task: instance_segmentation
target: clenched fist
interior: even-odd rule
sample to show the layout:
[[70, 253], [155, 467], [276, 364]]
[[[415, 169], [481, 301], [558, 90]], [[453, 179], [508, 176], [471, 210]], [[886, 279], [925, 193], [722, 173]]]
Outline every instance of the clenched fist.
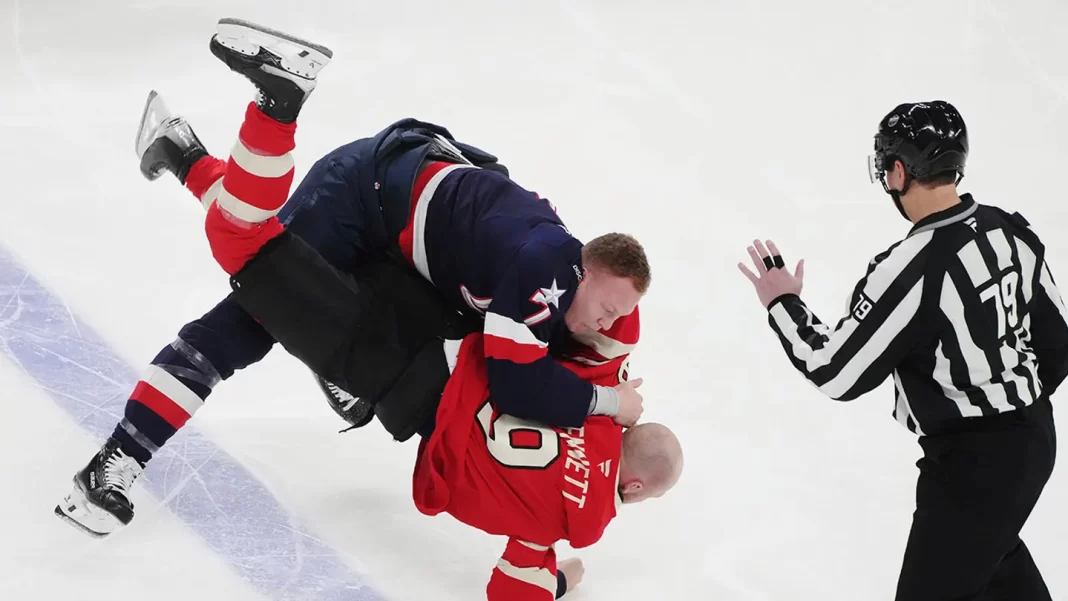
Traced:
[[584, 575], [584, 567], [581, 559], [575, 558], [571, 558], [558, 562], [557, 566], [557, 570], [563, 573], [566, 580], [566, 592], [571, 592], [581, 581]]
[[622, 426], [629, 427], [633, 426], [637, 423], [643, 412], [643, 398], [637, 389], [642, 383], [642, 378], [637, 378], [635, 380], [624, 382], [615, 387], [619, 397], [619, 407], [618, 411], [614, 417], [614, 421]]

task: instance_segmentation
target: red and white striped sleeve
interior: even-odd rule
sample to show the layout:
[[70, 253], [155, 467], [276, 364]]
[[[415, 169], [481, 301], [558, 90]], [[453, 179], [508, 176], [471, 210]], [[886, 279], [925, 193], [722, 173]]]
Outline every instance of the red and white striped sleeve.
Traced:
[[526, 542], [510, 537], [503, 555], [494, 569], [487, 587], [487, 601], [552, 601], [557, 598], [558, 582], [555, 551], [553, 547]]

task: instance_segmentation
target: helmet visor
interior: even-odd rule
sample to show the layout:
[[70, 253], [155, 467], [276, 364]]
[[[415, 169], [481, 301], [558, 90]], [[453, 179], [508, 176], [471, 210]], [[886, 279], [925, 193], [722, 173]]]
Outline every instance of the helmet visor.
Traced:
[[883, 159], [881, 155], [874, 153], [868, 156], [868, 170], [871, 183], [874, 183], [878, 181], [883, 181], [884, 176]]

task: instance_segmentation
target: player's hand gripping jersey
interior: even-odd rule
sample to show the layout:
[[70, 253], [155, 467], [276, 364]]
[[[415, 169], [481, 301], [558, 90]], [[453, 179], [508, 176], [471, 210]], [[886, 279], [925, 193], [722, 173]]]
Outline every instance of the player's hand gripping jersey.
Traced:
[[[576, 549], [597, 542], [621, 502], [618, 491], [622, 430], [610, 417], [590, 416], [581, 428], [551, 428], [496, 412], [488, 391], [482, 333], [470, 334], [462, 344], [455, 369], [441, 399], [434, 434], [421, 443], [413, 480], [414, 501], [421, 512], [431, 516], [445, 511], [463, 522], [490, 534], [509, 536], [508, 544], [486, 588], [489, 601], [545, 601], [554, 599], [557, 591], [556, 559], [553, 544], [563, 539]], [[638, 310], [618, 320], [609, 332], [588, 334], [564, 357], [562, 362], [585, 380], [611, 387], [625, 380], [629, 353], [639, 338]]]

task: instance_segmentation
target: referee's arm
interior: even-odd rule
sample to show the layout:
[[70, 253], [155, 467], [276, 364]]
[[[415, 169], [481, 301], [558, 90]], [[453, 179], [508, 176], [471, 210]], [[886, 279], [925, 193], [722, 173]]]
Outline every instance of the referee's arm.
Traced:
[[1031, 343], [1038, 361], [1038, 375], [1045, 395], [1051, 395], [1068, 375], [1068, 312], [1047, 264], [1043, 258], [1036, 273], [1037, 284], [1034, 288], [1034, 295], [1032, 309], [1032, 321], [1030, 329], [1032, 336]]
[[852, 296], [848, 315], [833, 329], [821, 322], [797, 295], [787, 294], [775, 299], [769, 306], [769, 323], [778, 336], [793, 365], [822, 392], [833, 399], [844, 401], [852, 400], [873, 389], [886, 379], [918, 340], [924, 319], [924, 262], [920, 256], [930, 238], [916, 236], [897, 246], [858, 283]]

